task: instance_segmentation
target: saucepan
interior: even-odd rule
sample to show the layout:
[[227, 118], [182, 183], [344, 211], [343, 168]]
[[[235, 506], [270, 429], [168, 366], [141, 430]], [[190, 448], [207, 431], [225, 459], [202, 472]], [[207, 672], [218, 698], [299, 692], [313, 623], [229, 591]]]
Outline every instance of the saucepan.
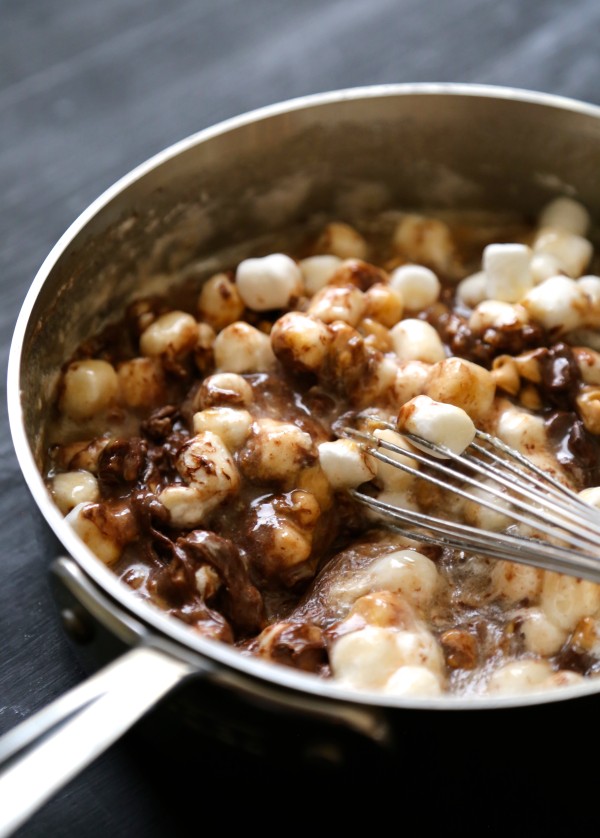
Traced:
[[[275, 105], [228, 121], [179, 142], [130, 172], [85, 210], [51, 251], [31, 286], [16, 325], [9, 362], [8, 397], [12, 437], [22, 471], [49, 533], [48, 562], [64, 627], [94, 666], [106, 666], [84, 683], [0, 739], [2, 761], [0, 834], [8, 834], [64, 783], [158, 702], [191, 732], [201, 727], [276, 757], [303, 761], [317, 754], [336, 763], [384, 758], [402, 781], [451, 768], [453, 794], [460, 794], [461, 778], [484, 772], [491, 784], [523, 770], [556, 786], [558, 759], [577, 765], [583, 754], [580, 738], [559, 732], [578, 730], [599, 706], [600, 679], [542, 694], [485, 699], [400, 698], [349, 690], [340, 684], [242, 655], [227, 645], [206, 639], [138, 597], [89, 551], [70, 528], [50, 497], [42, 477], [45, 420], [61, 367], [85, 335], [93, 334], [142, 290], [152, 292], [165, 277], [194, 260], [218, 261], [214, 255], [261, 236], [289, 244], [308, 218], [342, 218], [387, 206], [511, 209], [533, 214], [556, 194], [575, 195], [597, 220], [600, 216], [600, 108], [558, 97], [503, 88], [447, 84], [382, 86], [325, 93]], [[498, 726], [508, 732], [508, 742], [498, 742]]]

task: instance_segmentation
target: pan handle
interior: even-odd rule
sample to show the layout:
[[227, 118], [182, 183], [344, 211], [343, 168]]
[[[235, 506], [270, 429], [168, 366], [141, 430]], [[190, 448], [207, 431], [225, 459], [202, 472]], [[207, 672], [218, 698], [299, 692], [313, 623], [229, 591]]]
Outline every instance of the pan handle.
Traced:
[[142, 645], [134, 648], [92, 677], [10, 731], [0, 739], [0, 838], [10, 835], [56, 792], [113, 743], [147, 711], [180, 682], [195, 671], [192, 665], [156, 648]]

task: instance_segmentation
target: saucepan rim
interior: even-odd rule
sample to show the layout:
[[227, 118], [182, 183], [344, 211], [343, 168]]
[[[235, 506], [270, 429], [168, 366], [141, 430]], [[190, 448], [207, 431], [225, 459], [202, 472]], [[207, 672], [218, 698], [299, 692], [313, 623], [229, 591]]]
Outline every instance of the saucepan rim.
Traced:
[[10, 349], [7, 377], [8, 414], [13, 444], [22, 473], [38, 508], [49, 526], [84, 573], [118, 604], [155, 631], [220, 666], [283, 688], [309, 693], [318, 698], [337, 699], [355, 704], [411, 710], [492, 710], [554, 703], [597, 693], [600, 689], [600, 679], [586, 679], [583, 683], [557, 689], [506, 696], [475, 696], [427, 698], [387, 696], [377, 692], [352, 690], [336, 682], [241, 654], [238, 650], [220, 642], [201, 637], [190, 628], [139, 597], [108, 568], [81, 542], [52, 501], [34, 458], [25, 430], [21, 400], [21, 367], [25, 336], [38, 296], [54, 267], [73, 241], [98, 214], [127, 188], [166, 162], [195, 146], [244, 126], [284, 114], [346, 101], [386, 97], [435, 96], [477, 97], [541, 105], [600, 119], [600, 107], [568, 98], [534, 91], [488, 85], [448, 83], [411, 83], [378, 85], [337, 90], [300, 97], [260, 108], [226, 120], [186, 137], [154, 155], [127, 173], [107, 189], [80, 214], [55, 244], [38, 271], [23, 302], [15, 327]]

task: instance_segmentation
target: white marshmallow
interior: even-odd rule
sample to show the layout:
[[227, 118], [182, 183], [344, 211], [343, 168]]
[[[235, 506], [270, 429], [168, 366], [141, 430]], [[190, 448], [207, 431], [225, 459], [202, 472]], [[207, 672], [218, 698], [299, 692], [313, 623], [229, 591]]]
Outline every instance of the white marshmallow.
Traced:
[[579, 492], [578, 494], [579, 498], [584, 501], [588, 504], [595, 507], [600, 508], [600, 487], [590, 487]]
[[526, 659], [524, 660], [510, 662], [497, 669], [490, 678], [487, 687], [488, 693], [501, 694], [520, 694], [540, 688], [541, 684], [553, 673], [550, 664], [545, 661], [537, 661]]
[[546, 657], [556, 654], [563, 645], [567, 637], [567, 633], [550, 621], [544, 612], [536, 608], [522, 610], [515, 615], [519, 620], [519, 630], [523, 637], [527, 651]]
[[142, 355], [150, 357], [168, 356], [173, 357], [190, 352], [196, 344], [198, 339], [198, 324], [194, 317], [186, 312], [174, 310], [161, 315], [146, 328], [140, 337], [140, 350]]
[[518, 407], [507, 401], [501, 405], [496, 426], [496, 435], [508, 445], [522, 453], [541, 452], [547, 448], [547, 434], [544, 419]]
[[525, 308], [519, 304], [511, 304], [506, 302], [494, 300], [485, 300], [476, 306], [469, 319], [469, 326], [475, 333], [482, 333], [489, 329], [514, 329], [522, 327], [528, 323], [529, 317]]
[[414, 397], [423, 393], [427, 383], [431, 368], [431, 364], [416, 360], [402, 362], [398, 364], [393, 385], [394, 391], [394, 404], [402, 404]]
[[390, 676], [394, 673], [401, 663], [394, 630], [373, 626], [367, 626], [362, 629], [342, 636], [333, 643], [330, 650], [330, 662], [334, 677], [355, 687], [368, 689], [382, 687]]
[[76, 505], [69, 513], [65, 519], [81, 539], [102, 562], [109, 565], [114, 563], [120, 556], [122, 545], [106, 531], [96, 524], [94, 517], [88, 514], [96, 504], [83, 502]]
[[396, 643], [400, 659], [399, 666], [413, 665], [424, 666], [440, 676], [444, 669], [444, 661], [441, 649], [433, 635], [428, 630], [413, 631], [404, 630], [396, 632]]
[[343, 321], [354, 327], [359, 323], [365, 311], [366, 305], [365, 296], [361, 290], [352, 286], [326, 286], [314, 295], [307, 310], [307, 314], [320, 320], [325, 323], [331, 323], [337, 321]]
[[530, 268], [531, 254], [530, 248], [522, 244], [492, 244], [485, 247], [483, 255], [483, 265], [486, 276], [486, 295], [489, 299], [498, 300], [511, 303], [518, 302], [528, 289], [534, 286]]
[[116, 400], [118, 392], [118, 375], [111, 364], [102, 360], [90, 359], [72, 362], [68, 367], [62, 379], [62, 390], [59, 400], [59, 407], [61, 411], [75, 421], [86, 420], [91, 418], [107, 408]]
[[441, 650], [432, 635], [426, 631], [398, 631], [394, 629], [371, 626], [367, 626], [360, 630], [344, 635], [332, 644], [330, 656], [332, 670], [335, 677], [353, 686], [366, 689], [383, 687], [396, 670], [403, 666], [422, 666], [439, 675], [443, 670], [443, 658]]
[[600, 277], [593, 275], [588, 275], [578, 278], [577, 283], [578, 287], [581, 288], [594, 306], [600, 305]]
[[520, 602], [524, 600], [535, 601], [539, 595], [542, 587], [543, 572], [537, 568], [527, 565], [509, 561], [499, 560], [494, 564], [491, 574], [491, 589], [495, 595], [512, 603]]
[[561, 333], [570, 331], [581, 325], [584, 319], [585, 309], [588, 304], [584, 291], [577, 283], [565, 276], [556, 276], [548, 279], [528, 292], [521, 302], [532, 318], [548, 330], [554, 330]]
[[[378, 480], [385, 491], [395, 491], [406, 490], [415, 479], [414, 475], [382, 461], [372, 456], [371, 461], [376, 470]], [[389, 429], [377, 429], [373, 432], [375, 437], [384, 441], [395, 445], [409, 452], [412, 448], [401, 435]], [[399, 454], [382, 447], [381, 452], [391, 459], [414, 469], [418, 469], [419, 465], [412, 457]]]
[[573, 630], [581, 618], [595, 614], [600, 607], [600, 585], [581, 579], [556, 573], [545, 572], [541, 598], [541, 607], [549, 619], [558, 626], [568, 631]]
[[292, 298], [301, 294], [303, 286], [302, 279], [302, 273], [295, 261], [285, 254], [275, 253], [264, 257], [247, 259], [240, 262], [237, 268], [235, 280], [240, 295], [247, 307], [255, 311], [266, 311], [288, 306]]
[[584, 313], [583, 320], [585, 325], [596, 328], [600, 328], [600, 277], [591, 275], [586, 275], [577, 280], [578, 287], [582, 289], [588, 301], [588, 305]]
[[202, 404], [213, 407], [221, 404], [250, 405], [253, 400], [253, 393], [251, 385], [241, 375], [231, 372], [224, 372], [215, 374], [204, 379], [202, 387], [203, 396]]
[[219, 436], [210, 431], [204, 431], [191, 438], [181, 449], [178, 455], [176, 463], [177, 470], [185, 481], [197, 491], [201, 499], [216, 498], [217, 503], [229, 495], [235, 493], [239, 487], [240, 479], [236, 466], [229, 451]]
[[244, 451], [248, 451], [250, 458], [245, 460], [244, 471], [254, 479], [265, 481], [285, 481], [294, 476], [298, 471], [315, 452], [311, 436], [294, 424], [266, 418], [262, 418], [253, 423], [250, 438]]
[[[401, 408], [398, 418], [398, 427], [400, 431], [405, 431], [421, 437], [429, 442], [446, 447], [456, 454], [461, 454], [465, 449], [475, 438], [476, 430], [474, 423], [465, 411], [455, 406], [434, 401], [425, 395], [415, 397]], [[434, 456], [443, 458], [443, 455], [430, 452]], [[423, 450], [428, 450], [423, 445]]]
[[533, 284], [537, 285], [549, 278], [561, 274], [561, 266], [559, 260], [555, 257], [547, 253], [539, 252], [532, 255], [530, 266], [531, 273], [533, 280]]
[[195, 574], [196, 589], [204, 600], [210, 599], [217, 591], [221, 585], [221, 581], [217, 572], [211, 566], [205, 565], [197, 570]]
[[541, 685], [542, 689], [551, 689], [577, 685], [583, 682], [584, 676], [570, 670], [559, 670], [559, 671], [551, 673], [548, 678], [543, 681]]
[[425, 321], [409, 318], [399, 322], [389, 331], [393, 342], [394, 351], [400, 361], [407, 361], [416, 360], [431, 363], [435, 363], [444, 359], [446, 355], [442, 341], [434, 327]]
[[467, 306], [473, 308], [486, 299], [487, 295], [487, 278], [484, 271], [479, 271], [463, 279], [457, 286], [456, 293], [458, 300]]
[[441, 287], [438, 277], [433, 271], [423, 266], [414, 264], [408, 264], [395, 269], [390, 276], [390, 284], [393, 289], [400, 292], [403, 301], [406, 307], [413, 310], [420, 310], [431, 305], [438, 299]]
[[226, 407], [213, 407], [193, 414], [193, 427], [195, 435], [207, 431], [211, 431], [220, 437], [230, 451], [234, 451], [244, 443], [249, 434], [252, 418], [248, 410]]
[[299, 266], [302, 273], [306, 293], [311, 296], [325, 286], [342, 263], [342, 259], [337, 256], [331, 255], [319, 255], [306, 258], [299, 262]]
[[331, 338], [331, 334], [327, 325], [321, 320], [315, 317], [311, 317], [296, 311], [292, 311], [285, 314], [274, 323], [270, 335], [271, 344], [275, 354], [286, 367], [302, 371], [315, 371], [319, 369], [326, 358]]
[[579, 236], [585, 236], [590, 226], [590, 217], [586, 208], [579, 202], [564, 196], [553, 200], [544, 207], [539, 216], [538, 223], [540, 227], [548, 227], [560, 229]]
[[372, 479], [375, 475], [376, 469], [357, 443], [351, 440], [342, 439], [334, 441], [322, 443], [318, 446], [320, 465], [333, 489], [354, 488], [363, 483]]
[[[465, 500], [463, 512], [465, 522], [481, 529], [493, 532], [499, 532], [506, 529], [511, 523], [511, 519], [500, 510], [510, 508], [508, 503], [496, 497], [492, 498], [483, 486], [495, 487], [494, 480], [482, 480], [483, 487], [479, 488], [468, 487], [469, 493], [481, 500]], [[487, 507], [481, 501], [492, 501], [494, 505], [493, 509]]]
[[402, 696], [425, 696], [434, 697], [442, 694], [442, 686], [439, 676], [424, 666], [408, 666], [404, 665], [395, 671], [388, 679], [383, 689], [387, 695]]
[[97, 480], [93, 474], [83, 470], [62, 473], [55, 475], [51, 483], [51, 492], [54, 500], [64, 516], [80, 503], [93, 502], [99, 500], [99, 489]]
[[396, 227], [393, 237], [394, 248], [401, 254], [412, 261], [431, 265], [438, 270], [445, 271], [450, 268], [454, 254], [454, 244], [449, 227], [442, 221], [438, 219], [411, 214], [407, 214], [401, 220]]
[[576, 278], [581, 276], [587, 267], [593, 255], [593, 248], [591, 242], [581, 236], [570, 233], [560, 229], [544, 228], [539, 231], [534, 241], [533, 247], [535, 252], [541, 252], [555, 257], [559, 263], [562, 271], [571, 277]]
[[192, 529], [202, 524], [209, 512], [218, 505], [220, 498], [216, 495], [212, 497], [202, 497], [192, 486], [178, 485], [172, 485], [164, 488], [158, 495], [158, 499], [170, 513], [170, 521], [172, 526], [187, 529]]
[[414, 605], [418, 607], [424, 607], [431, 602], [439, 584], [439, 576], [435, 563], [425, 556], [415, 550], [409, 549], [392, 552], [378, 559], [369, 567], [364, 578], [364, 583], [370, 591], [385, 590], [395, 593], [400, 592]]
[[269, 336], [263, 333], [246, 322], [239, 321], [226, 327], [217, 335], [214, 345], [214, 353], [216, 368], [221, 372], [245, 373], [266, 371], [274, 365], [275, 359]]
[[343, 222], [329, 222], [324, 228], [315, 246], [318, 251], [327, 254], [332, 254], [342, 259], [366, 259], [368, 250], [367, 242], [355, 228]]

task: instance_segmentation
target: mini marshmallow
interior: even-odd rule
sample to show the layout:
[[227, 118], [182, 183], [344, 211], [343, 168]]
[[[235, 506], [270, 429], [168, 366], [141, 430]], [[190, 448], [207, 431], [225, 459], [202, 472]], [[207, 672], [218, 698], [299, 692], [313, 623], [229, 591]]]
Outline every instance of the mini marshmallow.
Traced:
[[215, 364], [219, 372], [246, 373], [267, 371], [275, 362], [275, 357], [272, 351], [270, 337], [244, 321], [238, 321], [224, 328], [217, 336], [214, 343], [214, 352]]
[[549, 278], [561, 274], [561, 264], [557, 258], [547, 253], [541, 252], [537, 253], [533, 253], [530, 264], [531, 273], [534, 285], [537, 285]]
[[311, 296], [325, 286], [342, 263], [342, 259], [337, 256], [331, 255], [319, 255], [306, 258], [299, 262], [299, 267], [302, 273], [306, 293]]
[[521, 301], [531, 317], [546, 329], [562, 333], [573, 330], [582, 324], [587, 303], [587, 299], [583, 290], [575, 281], [564, 276], [556, 276], [548, 279], [530, 290]]
[[451, 404], [461, 408], [475, 421], [485, 419], [493, 408], [496, 385], [491, 373], [480, 365], [458, 357], [451, 357], [439, 362], [432, 367], [424, 392], [428, 396], [436, 401]]
[[174, 310], [163, 314], [151, 323], [143, 332], [140, 337], [140, 350], [142, 355], [150, 357], [166, 356], [171, 358], [183, 355], [191, 351], [196, 345], [198, 338], [198, 324], [193, 316], [186, 312]]
[[395, 269], [390, 276], [390, 286], [400, 293], [406, 307], [413, 310], [420, 310], [431, 305], [438, 299], [441, 287], [438, 277], [432, 270], [423, 266], [414, 264], [408, 264]]
[[302, 290], [302, 273], [295, 261], [285, 254], [276, 253], [260, 258], [253, 258], [244, 260], [238, 265], [235, 278], [238, 291], [244, 303], [251, 309], [255, 311], [266, 311], [288, 306], [292, 298], [301, 294]]
[[439, 585], [439, 576], [435, 563], [425, 556], [415, 550], [407, 549], [390, 553], [375, 561], [367, 570], [364, 582], [371, 591], [383, 590], [402, 593], [412, 605], [419, 607], [425, 607], [432, 599]]
[[244, 303], [236, 286], [225, 273], [218, 273], [209, 278], [202, 286], [198, 300], [198, 311], [200, 319], [211, 326], [217, 332], [226, 326], [242, 318], [244, 310]]
[[545, 571], [540, 605], [548, 618], [563, 630], [572, 631], [582, 617], [596, 613], [600, 607], [600, 585], [574, 577]]
[[113, 564], [120, 556], [122, 545], [113, 535], [108, 528], [99, 526], [93, 513], [97, 505], [93, 503], [81, 502], [74, 507], [68, 514], [65, 519], [90, 550], [103, 562], [108, 565]]
[[317, 252], [334, 255], [342, 259], [350, 259], [354, 258], [364, 260], [367, 256], [368, 247], [366, 241], [356, 229], [349, 225], [342, 222], [329, 222], [324, 228], [315, 246]]
[[97, 501], [100, 496], [98, 482], [95, 476], [86, 470], [77, 470], [57, 474], [52, 478], [51, 491], [54, 501], [65, 516], [78, 504]]
[[195, 489], [203, 501], [212, 496], [220, 500], [237, 491], [240, 481], [239, 473], [230, 453], [220, 437], [211, 431], [203, 431], [192, 438], [182, 446], [178, 454], [176, 464], [177, 469], [184, 481]]
[[[509, 503], [496, 497], [491, 498], [490, 494], [484, 487], [491, 487], [496, 488], [493, 481], [482, 480], [482, 488], [469, 487], [469, 494], [473, 495], [477, 500], [465, 499], [462, 514], [466, 523], [491, 532], [505, 531], [511, 523], [511, 519], [500, 510], [509, 508]], [[488, 502], [493, 501], [493, 508], [489, 508], [481, 501]]]
[[388, 679], [383, 689], [385, 694], [395, 696], [421, 696], [433, 697], [441, 695], [442, 688], [439, 676], [424, 666], [411, 666], [405, 665], [396, 670]]
[[490, 678], [487, 687], [488, 693], [501, 694], [518, 694], [537, 689], [552, 673], [551, 665], [545, 661], [537, 661], [526, 659], [518, 661], [513, 661], [502, 666], [495, 671]]
[[486, 278], [486, 295], [489, 299], [498, 300], [511, 303], [518, 302], [528, 289], [534, 286], [530, 268], [531, 254], [530, 248], [522, 244], [491, 244], [485, 247], [483, 255], [483, 265]]
[[600, 277], [593, 275], [588, 275], [580, 277], [577, 281], [577, 284], [584, 292], [594, 306], [600, 305]]
[[600, 486], [592, 487], [583, 490], [578, 493], [579, 498], [589, 505], [596, 507], [600, 509]]
[[194, 414], [193, 419], [193, 429], [195, 434], [199, 434], [205, 431], [210, 431], [218, 435], [231, 452], [242, 446], [249, 434], [252, 418], [247, 410], [223, 406], [208, 408]]
[[[399, 413], [397, 425], [399, 431], [404, 431], [420, 437], [427, 441], [447, 448], [456, 454], [460, 454], [474, 441], [476, 430], [474, 423], [465, 411], [455, 406], [435, 401], [427, 396], [421, 395], [404, 404]], [[431, 452], [424, 446], [418, 446], [434, 456], [444, 458], [443, 454]]]
[[394, 402], [397, 404], [402, 404], [414, 397], [423, 393], [431, 370], [431, 365], [422, 361], [414, 360], [398, 363], [393, 387], [394, 391]]
[[170, 522], [172, 526], [185, 529], [192, 529], [201, 525], [208, 514], [219, 502], [220, 498], [216, 495], [212, 498], [202, 498], [192, 486], [172, 485], [164, 488], [157, 497], [170, 514]]
[[593, 248], [591, 242], [581, 236], [570, 233], [559, 229], [545, 228], [540, 230], [534, 241], [533, 247], [535, 252], [541, 252], [555, 257], [560, 265], [562, 271], [571, 277], [576, 278], [583, 274], [593, 255]]
[[209, 565], [204, 565], [195, 572], [195, 577], [196, 589], [204, 601], [211, 599], [216, 593], [221, 586], [221, 580], [218, 573]]
[[383, 686], [388, 679], [402, 664], [396, 641], [396, 630], [367, 625], [365, 628], [343, 635], [332, 644], [330, 651], [330, 661], [333, 675], [340, 680], [358, 688], [377, 688]]
[[586, 208], [579, 202], [564, 196], [553, 200], [544, 207], [540, 214], [538, 221], [539, 226], [543, 228], [547, 227], [559, 229], [580, 236], [585, 236], [590, 226], [590, 217]]
[[331, 339], [331, 335], [327, 325], [317, 318], [294, 311], [285, 314], [274, 323], [270, 337], [272, 348], [277, 357], [285, 367], [296, 372], [313, 372], [318, 370], [325, 361]]
[[366, 305], [365, 296], [361, 290], [353, 286], [326, 286], [314, 295], [307, 310], [307, 314], [326, 323], [331, 323], [338, 320], [343, 321], [354, 327], [358, 324], [365, 311]]
[[591, 275], [586, 275], [577, 280], [578, 287], [582, 289], [588, 301], [588, 306], [584, 314], [584, 325], [600, 329], [600, 277]]
[[487, 295], [487, 278], [484, 271], [479, 271], [463, 279], [458, 285], [456, 291], [457, 298], [466, 306], [473, 308], [486, 299]]
[[550, 656], [556, 654], [562, 647], [567, 637], [567, 632], [552, 623], [544, 612], [536, 608], [530, 608], [521, 610], [515, 615], [518, 620], [518, 631], [523, 637], [527, 651], [543, 656]]
[[600, 352], [596, 352], [592, 349], [589, 349], [585, 346], [574, 346], [573, 352], [577, 361], [577, 365], [581, 374], [581, 379], [584, 384], [600, 384]]
[[375, 475], [375, 467], [356, 442], [345, 439], [340, 439], [335, 441], [321, 443], [318, 447], [320, 464], [333, 489], [354, 488], [363, 483], [372, 479]]
[[489, 329], [496, 329], [503, 330], [520, 328], [528, 323], [529, 317], [526, 309], [521, 304], [511, 304], [506, 302], [494, 300], [485, 300], [476, 306], [469, 319], [469, 327], [476, 333], [482, 333]]
[[119, 383], [117, 373], [111, 364], [102, 360], [90, 359], [72, 362], [68, 367], [62, 379], [62, 390], [59, 400], [59, 407], [62, 412], [75, 421], [88, 420], [108, 407], [117, 399]]
[[397, 669], [403, 666], [423, 666], [437, 674], [441, 674], [443, 667], [443, 657], [439, 646], [432, 635], [426, 631], [399, 631], [389, 628], [367, 626], [359, 630], [342, 636], [332, 644], [330, 657], [333, 674], [339, 679], [356, 687], [365, 689], [382, 687]]
[[577, 685], [584, 681], [584, 676], [571, 670], [561, 670], [551, 673], [542, 683], [541, 686], [544, 689], [551, 689]]
[[205, 378], [200, 390], [198, 404], [205, 408], [217, 406], [233, 406], [237, 407], [250, 405], [253, 401], [253, 393], [251, 385], [241, 375], [231, 372], [225, 372], [212, 375]]
[[438, 219], [411, 214], [407, 214], [401, 220], [394, 231], [393, 240], [393, 245], [396, 251], [410, 260], [417, 263], [423, 263], [433, 266], [436, 270], [447, 271], [451, 265], [454, 255], [454, 244], [449, 227], [442, 221]]
[[499, 560], [494, 563], [491, 573], [491, 589], [494, 595], [510, 602], [515, 603], [525, 600], [533, 601], [540, 595], [542, 585], [543, 573], [539, 568], [515, 562]]
[[249, 479], [263, 482], [291, 480], [302, 467], [312, 462], [316, 453], [312, 437], [295, 424], [262, 417], [253, 423], [250, 436], [242, 453], [243, 471]]
[[408, 318], [399, 322], [390, 331], [395, 353], [400, 361], [417, 360], [432, 364], [444, 359], [446, 355], [443, 344], [439, 335], [433, 326], [422, 320]]
[[[399, 468], [383, 462], [372, 456], [371, 461], [376, 470], [378, 481], [386, 491], [394, 491], [405, 490], [415, 479], [414, 475]], [[377, 438], [410, 452], [411, 447], [401, 435], [391, 429], [376, 429], [373, 434]], [[414, 469], [418, 469], [419, 465], [412, 457], [403, 455], [382, 447], [381, 452], [391, 459]]]

